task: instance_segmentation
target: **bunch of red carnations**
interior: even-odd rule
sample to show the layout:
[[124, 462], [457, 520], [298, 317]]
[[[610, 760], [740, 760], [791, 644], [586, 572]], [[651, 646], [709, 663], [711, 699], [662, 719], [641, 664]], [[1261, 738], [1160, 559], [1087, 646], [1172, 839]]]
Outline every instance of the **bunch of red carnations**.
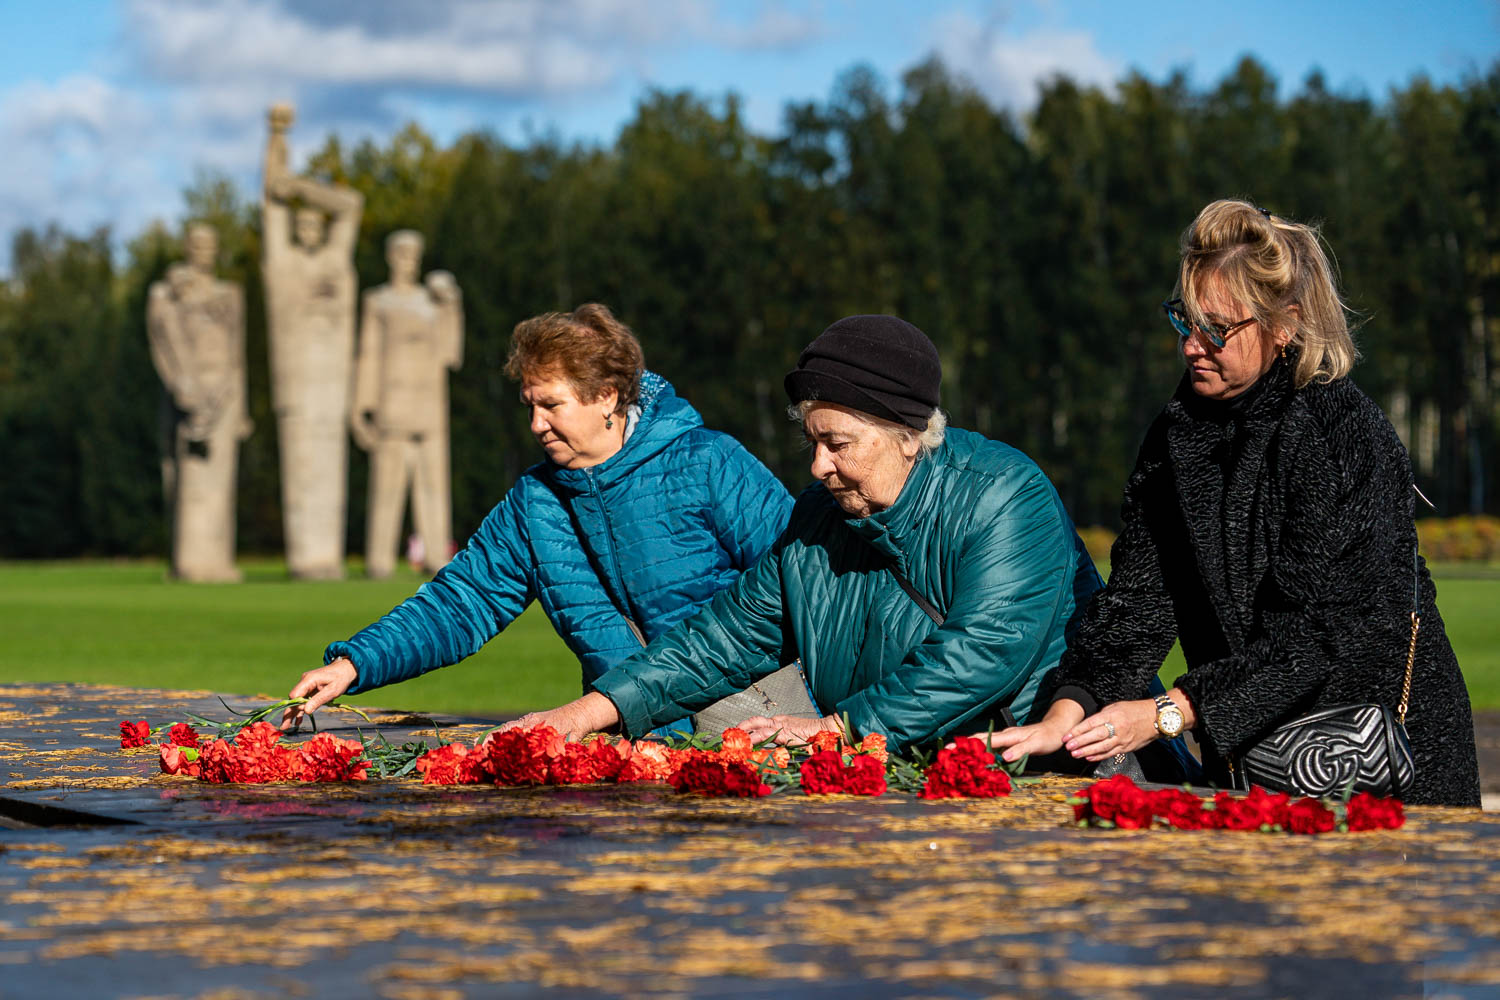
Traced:
[[969, 797], [988, 798], [1009, 796], [1012, 790], [1011, 777], [982, 740], [971, 737], [959, 737], [951, 747], [940, 750], [932, 764], [925, 770], [923, 786], [918, 797], [925, 799], [963, 798]]
[[185, 723], [179, 723], [171, 727], [168, 741], [159, 746], [161, 770], [165, 773], [184, 775], [215, 783], [333, 782], [366, 780], [370, 761], [365, 758], [365, 746], [357, 740], [344, 740], [323, 732], [300, 744], [282, 743], [280, 729], [262, 720], [243, 727], [230, 742], [219, 738], [202, 745], [198, 733]]
[[1167, 828], [1190, 830], [1217, 829], [1222, 830], [1280, 832], [1308, 835], [1343, 830], [1354, 832], [1402, 827], [1405, 813], [1401, 801], [1359, 793], [1345, 803], [1307, 797], [1297, 798], [1255, 787], [1243, 796], [1221, 791], [1205, 799], [1183, 788], [1144, 790], [1125, 775], [1116, 775], [1078, 790], [1070, 799], [1078, 825], [1127, 829]]
[[887, 791], [886, 765], [888, 761], [887, 740], [882, 734], [868, 733], [859, 743], [852, 745], [843, 742], [841, 734], [831, 731], [815, 733], [810, 742], [811, 755], [801, 762], [799, 770], [801, 789], [807, 795], [843, 794], [879, 797]]
[[619, 740], [596, 734], [581, 742], [570, 742], [550, 726], [516, 728], [494, 733], [475, 745], [453, 742], [426, 753], [415, 764], [425, 784], [468, 784], [489, 783], [500, 786], [593, 784], [597, 783], [670, 782], [681, 791], [712, 795], [761, 795], [757, 767], [763, 765], [785, 767], [789, 760], [785, 751], [755, 749], [744, 732], [734, 729], [725, 731], [721, 750], [675, 749], [659, 742]]

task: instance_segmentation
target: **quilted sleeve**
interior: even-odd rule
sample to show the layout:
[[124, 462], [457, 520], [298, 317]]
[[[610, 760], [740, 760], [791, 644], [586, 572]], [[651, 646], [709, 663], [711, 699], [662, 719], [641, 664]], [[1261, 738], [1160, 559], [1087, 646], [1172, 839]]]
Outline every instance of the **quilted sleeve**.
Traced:
[[716, 536], [735, 568], [743, 572], [768, 551], [786, 526], [794, 500], [779, 480], [737, 441], [725, 434], [714, 433], [714, 453], [709, 476], [712, 522]]
[[589, 686], [612, 700], [620, 714], [624, 730], [633, 738], [706, 707], [776, 670], [783, 637], [782, 552], [793, 529], [789, 528], [775, 546], [701, 610], [654, 641], [649, 646], [600, 676]]
[[358, 676], [349, 693], [357, 693], [413, 677], [459, 661], [474, 653], [519, 616], [533, 598], [534, 572], [522, 509], [524, 503], [520, 483], [488, 515], [463, 550], [416, 593], [345, 642], [334, 642], [325, 649], [324, 663], [345, 655], [354, 663]]

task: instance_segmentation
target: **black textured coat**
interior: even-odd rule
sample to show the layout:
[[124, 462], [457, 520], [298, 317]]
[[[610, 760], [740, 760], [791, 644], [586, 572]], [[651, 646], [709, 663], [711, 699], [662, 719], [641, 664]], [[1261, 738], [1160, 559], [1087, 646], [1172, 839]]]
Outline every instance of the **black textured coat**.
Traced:
[[1057, 685], [1077, 685], [1103, 703], [1140, 697], [1177, 638], [1190, 668], [1177, 684], [1193, 701], [1209, 779], [1226, 785], [1225, 755], [1237, 755], [1276, 726], [1314, 709], [1373, 701], [1397, 707], [1410, 633], [1414, 580], [1420, 580], [1422, 615], [1407, 725], [1417, 768], [1411, 803], [1479, 805], [1479, 792], [1473, 724], [1467, 691], [1435, 602], [1435, 587], [1424, 563], [1414, 572], [1413, 482], [1406, 450], [1379, 408], [1348, 379], [1293, 388], [1290, 361], [1281, 359], [1243, 396], [1227, 402], [1202, 400], [1185, 381], [1149, 430], [1126, 488], [1123, 507], [1124, 529], [1114, 544], [1109, 585], [1092, 600], [1054, 678]]

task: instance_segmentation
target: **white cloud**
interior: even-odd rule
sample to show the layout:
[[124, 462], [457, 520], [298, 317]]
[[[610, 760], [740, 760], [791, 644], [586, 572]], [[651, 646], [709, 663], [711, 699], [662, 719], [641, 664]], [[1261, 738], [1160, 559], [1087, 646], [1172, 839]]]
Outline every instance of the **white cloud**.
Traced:
[[964, 11], [954, 11], [936, 18], [933, 23], [934, 49], [949, 67], [967, 77], [996, 104], [1021, 110], [1030, 109], [1038, 100], [1038, 84], [1060, 73], [1083, 85], [1109, 86], [1118, 79], [1124, 67], [1101, 53], [1092, 34], [1084, 31], [1041, 28], [1020, 31], [1009, 28], [1004, 17], [982, 20]]
[[107, 223], [123, 241], [155, 219], [176, 220], [182, 211], [181, 192], [201, 166], [229, 174], [253, 197], [265, 135], [264, 111], [274, 101], [292, 101], [300, 115], [291, 137], [295, 163], [333, 132], [353, 143], [367, 136], [381, 142], [419, 109], [424, 122], [474, 128], [511, 112], [542, 118], [563, 103], [608, 100], [651, 79], [651, 60], [685, 45], [752, 51], [792, 50], [825, 34], [819, 8], [780, 3], [738, 6], [722, 0], [123, 0], [119, 47], [98, 61], [108, 72], [23, 84], [0, 92], [0, 148], [6, 151], [6, 170], [0, 172], [0, 274], [8, 268], [9, 239], [18, 228], [57, 222], [74, 233]]

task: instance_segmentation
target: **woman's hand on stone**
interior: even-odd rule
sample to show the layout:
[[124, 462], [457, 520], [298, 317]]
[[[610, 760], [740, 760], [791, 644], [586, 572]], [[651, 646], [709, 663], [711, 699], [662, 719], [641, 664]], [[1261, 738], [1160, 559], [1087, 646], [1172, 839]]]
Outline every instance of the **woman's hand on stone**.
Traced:
[[283, 732], [293, 730], [299, 727], [304, 718], [346, 692], [357, 679], [357, 671], [353, 663], [347, 658], [341, 657], [321, 667], [304, 673], [300, 681], [289, 691], [289, 698], [306, 698], [307, 702], [286, 707], [279, 725]]
[[592, 732], [604, 731], [617, 725], [620, 719], [617, 709], [607, 697], [596, 692], [589, 692], [578, 699], [553, 709], [524, 715], [499, 727], [489, 735], [517, 728], [533, 728], [541, 726], [549, 726], [561, 733], [566, 739], [577, 740]]
[[821, 731], [843, 732], [836, 716], [813, 718], [779, 715], [773, 717], [757, 716], [745, 720], [736, 727], [746, 731], [755, 744], [774, 737], [776, 743], [782, 745], [801, 745], [809, 742], [814, 734]]
[[1095, 714], [1084, 719], [1065, 734], [1064, 745], [1073, 757], [1097, 762], [1114, 755], [1136, 751], [1158, 738], [1156, 726], [1157, 708], [1153, 698], [1112, 703]]

